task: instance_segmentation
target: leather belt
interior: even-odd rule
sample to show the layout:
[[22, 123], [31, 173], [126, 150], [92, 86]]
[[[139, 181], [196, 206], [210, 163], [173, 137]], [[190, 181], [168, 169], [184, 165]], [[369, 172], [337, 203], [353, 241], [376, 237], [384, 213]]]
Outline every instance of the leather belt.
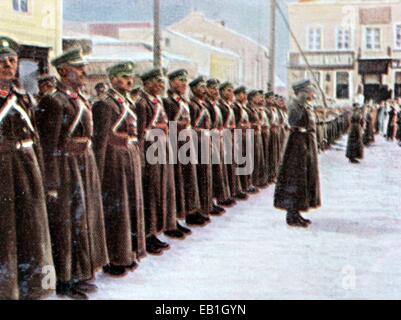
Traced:
[[292, 127], [290, 130], [293, 132], [306, 133], [309, 131], [305, 128], [299, 127]]
[[4, 141], [0, 143], [0, 153], [9, 153], [19, 151], [23, 151], [30, 150], [32, 149], [34, 145], [34, 141], [31, 139], [24, 139], [26, 140], [14, 141]]
[[109, 143], [112, 145], [116, 146], [127, 147], [131, 145], [135, 145], [139, 143], [138, 138], [134, 136], [124, 135], [111, 134], [109, 137]]
[[78, 137], [74, 138], [67, 138], [65, 143], [64, 146], [63, 151], [66, 153], [81, 154], [86, 152], [92, 145], [92, 141], [90, 138], [86, 137]]

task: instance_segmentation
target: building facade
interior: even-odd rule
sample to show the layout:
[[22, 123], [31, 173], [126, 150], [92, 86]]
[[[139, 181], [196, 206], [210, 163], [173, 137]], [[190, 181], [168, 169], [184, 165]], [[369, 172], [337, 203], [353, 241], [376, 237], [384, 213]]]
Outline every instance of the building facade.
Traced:
[[239, 56], [241, 60], [241, 64], [239, 70], [239, 83], [243, 84], [251, 88], [267, 90], [268, 78], [268, 70], [269, 66], [268, 49], [258, 43], [252, 39], [233, 30], [224, 25], [224, 23], [214, 21], [207, 19], [201, 12], [192, 12], [182, 20], [170, 26], [171, 30], [184, 34], [204, 43], [216, 47], [233, 52]]
[[[162, 30], [161, 44], [163, 55], [162, 60], [163, 66], [171, 70], [175, 69], [179, 66], [184, 67], [188, 70], [190, 78], [194, 78], [200, 74], [209, 77], [217, 78], [223, 81], [227, 80], [236, 84], [240, 84], [240, 75], [242, 63], [241, 57], [237, 54], [229, 50], [203, 42], [187, 35], [168, 28]], [[152, 24], [144, 22], [115, 22], [111, 23], [89, 23], [85, 25], [72, 23], [65, 23], [65, 34], [77, 33], [79, 30], [84, 31], [92, 38], [100, 37], [115, 38], [114, 42], [129, 43], [143, 43], [148, 45], [148, 48], [153, 49], [153, 39], [154, 33]], [[123, 57], [138, 51], [124, 48], [118, 53]], [[97, 56], [100, 48], [98, 44], [95, 44], [96, 49], [91, 56]], [[150, 51], [148, 57], [151, 64], [153, 56]], [[111, 50], [108, 46], [104, 50]], [[183, 63], [177, 63], [180, 59]]]
[[21, 53], [22, 59], [26, 59], [38, 62], [46, 68], [49, 58], [53, 57], [62, 52], [62, 42], [61, 38], [62, 32], [62, 0], [2, 0], [0, 4], [1, 19], [0, 20], [0, 34], [4, 36], [8, 36], [14, 39], [21, 45]]
[[401, 96], [401, 0], [333, 0], [329, 1], [315, 0], [301, 0], [297, 2], [288, 4], [289, 19], [291, 28], [309, 63], [311, 70], [307, 66], [294, 40], [290, 39], [289, 68], [288, 79], [290, 83], [305, 78], [311, 78], [316, 79], [328, 98], [344, 104], [348, 104], [353, 102], [359, 87], [363, 89], [366, 100], [378, 101], [389, 98]]

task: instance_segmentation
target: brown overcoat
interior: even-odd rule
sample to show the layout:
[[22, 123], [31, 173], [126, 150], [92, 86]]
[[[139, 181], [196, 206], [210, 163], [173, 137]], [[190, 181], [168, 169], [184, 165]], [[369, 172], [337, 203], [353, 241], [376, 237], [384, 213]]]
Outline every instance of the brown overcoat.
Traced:
[[220, 99], [218, 104], [220, 108], [223, 117], [223, 121], [225, 130], [230, 130], [232, 134], [232, 138], [231, 149], [227, 148], [226, 152], [231, 153], [232, 159], [231, 163], [226, 163], [229, 184], [230, 188], [230, 192], [233, 197], [237, 196], [238, 194], [242, 192], [242, 187], [239, 174], [238, 176], [236, 170], [239, 164], [235, 163], [235, 158], [234, 156], [236, 151], [235, 149], [239, 147], [235, 145], [234, 140], [234, 130], [236, 129], [235, 114], [233, 108], [233, 104], [223, 99]]
[[[170, 163], [168, 150], [171, 146], [168, 136], [168, 120], [161, 98], [153, 97], [143, 91], [136, 104], [136, 111], [138, 118], [138, 134], [143, 160], [143, 186], [145, 209], [145, 226], [146, 236], [155, 235], [162, 232], [176, 230], [176, 201], [174, 171], [174, 167]], [[160, 144], [166, 147], [160, 152], [165, 152], [167, 163], [150, 163], [145, 155], [154, 142], [146, 140], [146, 138], [151, 129], [157, 129], [164, 130], [165, 135], [161, 137]]]
[[[198, 180], [196, 164], [190, 162], [187, 164], [182, 164], [178, 158], [177, 162], [174, 166], [176, 193], [177, 205], [177, 215], [179, 219], [185, 219], [186, 215], [194, 213], [201, 210], [200, 196], [199, 195]], [[191, 124], [191, 117], [188, 102], [182, 97], [168, 90], [168, 97], [163, 100], [165, 109], [169, 120], [177, 122], [177, 136], [183, 131], [190, 128]], [[178, 140], [177, 147], [177, 151], [184, 145], [187, 143], [192, 143], [194, 148], [196, 147], [194, 144], [193, 138], [182, 141]], [[197, 160], [196, 157], [191, 160]]]
[[224, 139], [222, 138], [223, 122], [222, 114], [217, 101], [206, 100], [206, 106], [208, 110], [211, 117], [211, 135], [215, 136], [219, 139], [219, 143], [212, 143], [212, 168], [213, 190], [213, 197], [217, 199], [219, 203], [223, 202], [231, 198], [231, 194], [229, 186], [227, 168], [224, 162]]
[[[44, 190], [38, 150], [40, 150], [39, 141], [33, 116], [32, 104], [28, 96], [15, 87], [8, 93], [0, 96], [0, 200], [0, 210], [2, 217], [0, 221], [0, 299], [38, 299], [50, 293], [49, 289], [42, 287], [45, 274], [52, 271], [53, 263]], [[17, 143], [25, 140], [34, 142], [34, 147], [18, 148]], [[6, 110], [7, 105], [13, 105], [18, 107]], [[23, 115], [28, 116], [25, 121]]]
[[293, 101], [290, 107], [289, 120], [291, 130], [281, 166], [275, 191], [274, 204], [276, 208], [288, 210], [307, 211], [311, 208], [316, 208], [321, 205], [320, 186], [318, 155], [316, 135], [316, 125], [314, 113], [311, 107], [306, 105], [302, 105], [297, 101]]
[[[205, 104], [205, 102], [193, 97], [189, 103], [191, 119], [191, 126], [197, 131], [198, 139], [198, 163], [196, 166], [197, 169], [198, 185], [201, 209], [203, 214], [207, 216], [212, 211], [213, 205], [213, 188], [212, 165], [212, 157], [211, 153], [212, 149], [211, 140], [204, 151], [201, 146], [202, 133], [206, 134], [210, 133], [211, 123], [211, 119], [210, 114]], [[203, 163], [202, 155], [207, 163]], [[207, 134], [203, 139], [208, 138]]]
[[138, 145], [137, 124], [137, 118], [134, 112], [134, 106], [129, 100], [112, 89], [102, 99], [97, 101], [93, 107], [94, 129], [94, 148], [102, 184], [102, 190], [105, 218], [106, 236], [110, 261], [113, 265], [128, 266], [139, 258], [144, 257], [146, 253], [144, 211], [142, 183], [142, 171], [140, 150]]
[[363, 118], [361, 113], [359, 110], [355, 110], [351, 117], [351, 124], [348, 139], [346, 153], [346, 157], [350, 159], [363, 159], [363, 145], [362, 134]]
[[57, 191], [58, 198], [49, 202], [49, 221], [57, 278], [60, 282], [79, 281], [84, 281], [92, 279], [96, 271], [109, 263], [108, 259], [101, 192], [101, 185], [95, 158], [91, 143], [93, 128], [92, 111], [87, 99], [81, 94], [64, 87], [60, 84], [56, 92], [42, 99], [38, 107], [38, 126], [42, 143], [45, 163], [45, 190], [50, 191]]

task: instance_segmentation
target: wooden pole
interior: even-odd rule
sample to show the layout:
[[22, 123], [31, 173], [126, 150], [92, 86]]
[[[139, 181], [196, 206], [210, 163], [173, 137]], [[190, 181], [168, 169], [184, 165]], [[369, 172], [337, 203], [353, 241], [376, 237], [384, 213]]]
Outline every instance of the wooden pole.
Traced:
[[268, 90], [273, 91], [275, 90], [275, 68], [276, 46], [276, 0], [270, 0], [271, 4], [271, 11], [270, 15], [271, 19], [270, 24], [270, 34], [269, 53], [269, 57], [270, 61], [269, 66], [269, 77]]
[[154, 68], [156, 68], [161, 69], [162, 65], [161, 48], [161, 38], [160, 17], [160, 0], [154, 0]]

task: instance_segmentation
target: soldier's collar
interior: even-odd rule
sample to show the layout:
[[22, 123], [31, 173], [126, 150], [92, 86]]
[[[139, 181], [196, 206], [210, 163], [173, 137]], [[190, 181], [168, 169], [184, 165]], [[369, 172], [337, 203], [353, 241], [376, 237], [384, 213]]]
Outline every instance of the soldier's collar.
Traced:
[[182, 102], [187, 103], [188, 103], [185, 98], [184, 98], [179, 94], [170, 90], [169, 89], [168, 93], [172, 98], [173, 99], [178, 103]]
[[146, 91], [144, 90], [143, 92], [146, 98], [155, 105], [158, 104], [162, 105], [162, 101], [160, 96], [155, 96], [150, 94]]

